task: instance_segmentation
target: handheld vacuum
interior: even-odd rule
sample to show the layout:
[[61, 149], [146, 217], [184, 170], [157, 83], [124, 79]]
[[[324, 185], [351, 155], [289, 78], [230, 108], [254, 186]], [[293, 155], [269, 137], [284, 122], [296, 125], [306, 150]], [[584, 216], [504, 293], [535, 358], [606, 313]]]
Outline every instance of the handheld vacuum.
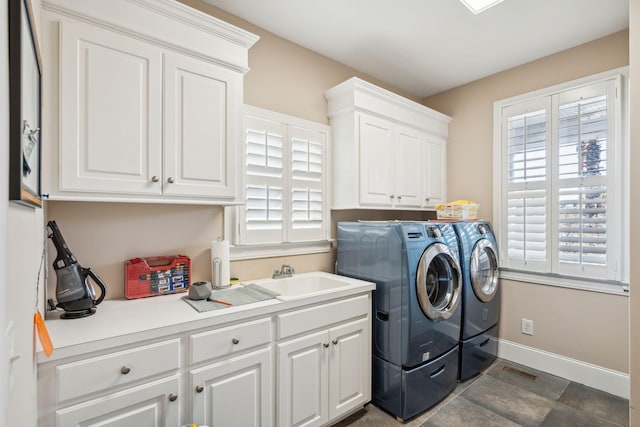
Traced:
[[[86, 317], [95, 313], [95, 307], [103, 301], [106, 294], [106, 287], [100, 278], [88, 268], [81, 267], [67, 245], [55, 221], [47, 222], [48, 236], [53, 242], [57, 251], [57, 256], [53, 263], [57, 278], [56, 294], [57, 302], [56, 307], [62, 308], [65, 312], [60, 317], [64, 319], [72, 319]], [[89, 277], [101, 288], [101, 295], [95, 300], [95, 291], [88, 281]]]

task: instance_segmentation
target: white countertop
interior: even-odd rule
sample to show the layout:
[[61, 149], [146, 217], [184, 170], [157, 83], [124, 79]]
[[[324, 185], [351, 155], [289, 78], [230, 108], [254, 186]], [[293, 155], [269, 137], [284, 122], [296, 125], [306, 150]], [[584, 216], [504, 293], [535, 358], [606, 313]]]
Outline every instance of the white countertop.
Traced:
[[107, 300], [97, 306], [95, 315], [77, 319], [59, 319], [62, 311], [48, 312], [45, 323], [54, 346], [53, 354], [47, 358], [37, 340], [37, 363], [46, 363], [76, 354], [102, 350], [143, 340], [156, 338], [199, 328], [204, 328], [255, 317], [269, 315], [277, 312], [375, 290], [375, 283], [339, 276], [341, 280], [352, 281], [355, 286], [305, 298], [287, 301], [273, 299], [200, 313], [182, 299], [187, 293], [181, 293], [130, 300], [123, 299]]

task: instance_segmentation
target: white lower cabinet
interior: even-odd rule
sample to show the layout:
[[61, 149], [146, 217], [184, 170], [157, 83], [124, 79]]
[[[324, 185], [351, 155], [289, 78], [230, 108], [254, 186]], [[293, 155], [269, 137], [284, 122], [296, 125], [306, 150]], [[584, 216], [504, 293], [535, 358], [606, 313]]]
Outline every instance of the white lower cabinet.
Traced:
[[370, 397], [371, 370], [370, 335], [370, 319], [366, 318], [333, 328], [328, 332], [331, 342], [329, 356], [329, 416], [331, 420], [348, 413], [354, 408], [368, 402]]
[[204, 362], [204, 366], [189, 369], [190, 380], [191, 418], [188, 422], [206, 426], [271, 427], [272, 413], [272, 391], [271, 368], [272, 361], [271, 332], [271, 318], [268, 317], [192, 334], [189, 338], [190, 364], [199, 366]]
[[106, 352], [85, 358], [82, 354], [75, 355], [72, 360], [64, 360], [38, 367], [38, 418], [40, 427], [97, 426], [136, 426], [173, 427], [179, 424], [181, 417], [180, 344], [180, 340], [175, 338], [140, 346], [132, 346], [119, 351]]
[[369, 356], [369, 319], [361, 319], [341, 326], [307, 335], [278, 345], [278, 426], [322, 426], [361, 405], [369, 400], [370, 369]]
[[178, 374], [168, 378], [156, 381], [115, 393], [56, 411], [55, 426], [112, 427], [150, 426], [157, 427], [163, 426], [172, 427], [180, 426], [180, 402], [178, 401], [179, 379]]
[[198, 425], [235, 427], [267, 427], [271, 425], [272, 403], [271, 394], [271, 347], [256, 352], [222, 361], [202, 368], [191, 370], [192, 400], [192, 422]]
[[278, 334], [280, 341], [277, 345], [277, 396], [276, 423], [278, 427], [301, 426], [323, 426], [352, 411], [370, 400], [371, 366], [371, 302], [369, 296], [363, 295], [311, 307], [277, 316]]
[[278, 377], [277, 384], [278, 396], [277, 423], [278, 427], [299, 426], [320, 426], [328, 421], [328, 358], [329, 336], [328, 331], [324, 331], [312, 334], [278, 345]]
[[119, 346], [113, 350], [94, 342], [65, 349], [65, 356], [43, 361], [38, 365], [38, 427], [114, 426], [173, 427], [188, 424], [226, 427], [327, 426], [370, 401], [371, 365], [371, 291], [323, 302], [289, 304], [283, 309], [274, 308], [256, 317], [237, 317], [232, 321], [212, 320], [211, 327], [200, 321], [197, 328], [189, 329], [189, 323], [180, 323], [182, 330], [166, 336], [157, 336], [152, 329], [149, 338], [145, 343], [118, 338]]

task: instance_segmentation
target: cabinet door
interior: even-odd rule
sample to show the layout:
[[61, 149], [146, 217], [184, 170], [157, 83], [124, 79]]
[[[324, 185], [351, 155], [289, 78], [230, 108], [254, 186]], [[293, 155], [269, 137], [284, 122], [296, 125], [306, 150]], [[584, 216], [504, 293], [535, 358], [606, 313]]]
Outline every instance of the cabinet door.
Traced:
[[129, 389], [56, 411], [56, 426], [61, 427], [75, 426], [92, 427], [129, 427], [134, 426], [157, 427], [174, 427], [180, 425], [180, 402], [178, 398], [179, 386], [179, 377], [176, 375], [168, 378]]
[[271, 382], [271, 347], [242, 356], [226, 360], [219, 363], [191, 371], [193, 417], [190, 421], [199, 425], [220, 426], [230, 427], [271, 426], [272, 415]]
[[421, 147], [424, 143], [424, 135], [420, 132], [412, 128], [398, 126], [396, 133], [395, 156], [395, 180], [396, 184], [394, 194], [394, 204], [398, 207], [410, 207], [419, 208], [422, 204], [422, 200], [423, 184], [420, 178], [422, 170], [425, 166], [421, 155], [422, 151]]
[[385, 120], [364, 114], [359, 114], [360, 169], [360, 204], [391, 207], [394, 195], [395, 180], [394, 173], [395, 169], [393, 143], [395, 137], [393, 124]]
[[146, 194], [156, 195], [161, 193], [161, 184], [151, 178], [161, 176], [162, 68], [162, 54], [159, 48], [117, 33], [69, 20], [61, 20], [60, 25], [61, 36], [60, 55], [60, 185], [62, 191], [85, 191], [107, 193]]
[[424, 157], [426, 162], [426, 166], [423, 171], [424, 192], [423, 207], [434, 207], [439, 204], [445, 203], [445, 199], [446, 195], [445, 191], [446, 173], [446, 147], [444, 143], [430, 142], [426, 142], [425, 147], [426, 153]]
[[235, 197], [236, 150], [237, 124], [236, 110], [238, 86], [243, 82], [238, 74], [192, 57], [171, 53], [165, 53], [165, 61], [164, 184], [164, 194], [169, 195], [210, 197], [231, 199]]
[[283, 343], [278, 345], [277, 382], [278, 398], [276, 423], [278, 427], [301, 426], [320, 426], [328, 421], [328, 356], [329, 338], [328, 331], [322, 331]]
[[329, 370], [330, 374], [329, 381], [330, 386], [329, 393], [329, 417], [333, 419], [370, 400], [371, 390], [370, 319], [367, 318], [330, 329], [331, 347], [329, 362]]

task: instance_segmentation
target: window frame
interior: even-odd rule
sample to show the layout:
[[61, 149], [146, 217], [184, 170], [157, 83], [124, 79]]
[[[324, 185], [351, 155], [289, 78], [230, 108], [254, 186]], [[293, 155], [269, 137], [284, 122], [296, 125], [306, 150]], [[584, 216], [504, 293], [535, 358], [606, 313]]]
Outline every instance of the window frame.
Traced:
[[[628, 85], [629, 66], [626, 66], [494, 102], [493, 137], [493, 194], [493, 222], [497, 225], [496, 231], [500, 257], [501, 270], [500, 277], [504, 279], [607, 293], [628, 295], [629, 283], [629, 232], [629, 203], [630, 199], [629, 182], [629, 151], [628, 128], [629, 124]], [[616, 263], [616, 278], [596, 279], [586, 275], [582, 277], [559, 274], [558, 264], [557, 234], [558, 228], [557, 213], [551, 211], [558, 206], [556, 201], [559, 178], [556, 169], [548, 168], [553, 179], [547, 179], [546, 190], [553, 199], [546, 204], [547, 215], [551, 214], [546, 232], [547, 240], [547, 261], [535, 271], [521, 266], [509, 268], [506, 263], [506, 241], [507, 227], [505, 205], [508, 199], [507, 186], [507, 167], [508, 155], [504, 135], [503, 124], [506, 119], [502, 110], [530, 103], [544, 106], [552, 111], [559, 105], [551, 103], [564, 93], [577, 89], [604, 83], [612, 80], [616, 81], [615, 115], [614, 121], [616, 140], [611, 150], [614, 154], [606, 159], [609, 167], [615, 172], [611, 181], [616, 187], [616, 198], [607, 209], [607, 215], [611, 212], [615, 213], [608, 222], [616, 236], [611, 246], [607, 245], [607, 254], [611, 254]], [[546, 145], [552, 156], [557, 157], [557, 120], [555, 115], [546, 125], [548, 135]], [[546, 159], [553, 164], [558, 163], [547, 154]]]
[[[242, 159], [240, 184], [242, 188], [241, 205], [226, 207], [224, 214], [224, 222], [225, 238], [231, 241], [230, 252], [231, 259], [235, 260], [322, 253], [329, 252], [331, 248], [330, 232], [331, 220], [329, 203], [331, 199], [330, 190], [331, 129], [328, 125], [265, 109], [245, 104], [241, 110], [240, 130]], [[283, 198], [285, 211], [284, 215], [291, 215], [290, 209], [292, 200], [291, 191], [295, 185], [296, 180], [292, 178], [292, 173], [286, 174], [287, 166], [291, 160], [291, 140], [296, 136], [309, 131], [324, 134], [322, 174], [320, 187], [323, 195], [322, 220], [321, 231], [322, 238], [302, 241], [262, 243], [243, 243], [242, 239], [241, 222], [243, 215], [241, 210], [245, 208], [246, 198], [247, 174], [246, 151], [246, 117], [277, 123], [283, 130]], [[283, 238], [291, 232], [291, 224], [284, 226], [282, 233]], [[303, 231], [299, 236], [305, 236]]]

